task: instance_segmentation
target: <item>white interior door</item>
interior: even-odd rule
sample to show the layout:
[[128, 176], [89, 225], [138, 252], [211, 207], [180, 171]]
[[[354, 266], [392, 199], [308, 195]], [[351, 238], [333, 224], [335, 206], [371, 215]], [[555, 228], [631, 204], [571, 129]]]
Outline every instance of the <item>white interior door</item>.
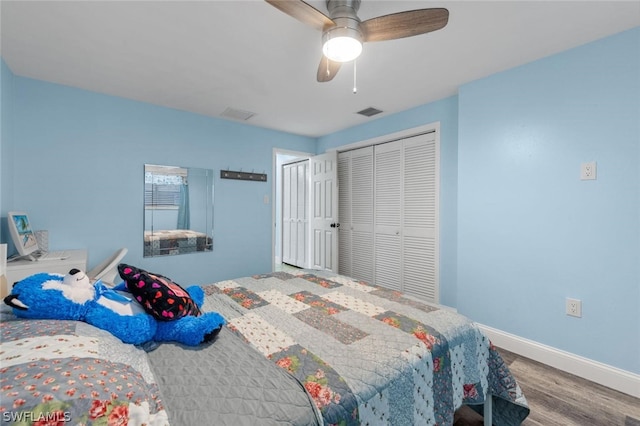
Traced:
[[292, 175], [292, 167], [285, 164], [282, 168], [282, 185], [283, 189], [282, 194], [282, 238], [281, 242], [282, 246], [282, 254], [281, 258], [283, 262], [291, 264], [294, 258], [292, 254], [292, 229], [295, 224], [295, 218], [292, 212], [292, 189], [291, 185]]
[[308, 206], [308, 160], [297, 164], [297, 222], [296, 224], [297, 228], [296, 256], [296, 261], [295, 265], [301, 267], [307, 267], [308, 239], [308, 218], [307, 214]]
[[285, 164], [282, 167], [283, 182], [282, 205], [282, 261], [288, 264], [301, 267], [307, 267], [308, 239], [308, 221], [307, 217], [308, 205], [308, 161], [295, 162], [297, 163]]
[[337, 151], [327, 153], [310, 158], [309, 168], [310, 178], [310, 201], [311, 205], [310, 212], [310, 236], [311, 242], [310, 253], [311, 267], [315, 269], [329, 270], [338, 273], [338, 267], [338, 210]]

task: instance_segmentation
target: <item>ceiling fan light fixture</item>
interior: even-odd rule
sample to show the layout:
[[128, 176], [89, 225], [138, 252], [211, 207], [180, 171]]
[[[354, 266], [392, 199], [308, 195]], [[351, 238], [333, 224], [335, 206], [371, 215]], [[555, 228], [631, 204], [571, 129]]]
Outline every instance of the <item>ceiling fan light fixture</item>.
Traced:
[[330, 60], [338, 62], [348, 62], [357, 58], [362, 53], [362, 35], [357, 29], [346, 27], [335, 27], [326, 31], [323, 35], [323, 54]]

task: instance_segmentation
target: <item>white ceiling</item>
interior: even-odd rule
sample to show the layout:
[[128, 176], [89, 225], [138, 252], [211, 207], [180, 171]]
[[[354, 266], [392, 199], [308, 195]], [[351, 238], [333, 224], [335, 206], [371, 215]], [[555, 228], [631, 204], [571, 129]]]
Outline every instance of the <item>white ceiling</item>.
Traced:
[[[211, 1], [2, 1], [0, 5], [1, 25], [1, 55], [14, 74], [219, 118], [227, 108], [256, 113], [246, 124], [317, 137], [456, 94], [458, 87], [471, 81], [635, 27], [640, 26], [640, 1], [397, 1], [363, 0], [358, 14], [361, 20], [390, 13], [420, 8], [445, 7], [450, 11], [449, 23], [444, 29], [429, 34], [391, 41], [367, 43], [357, 63], [357, 94], [352, 93], [354, 73], [352, 64], [344, 64], [335, 79], [326, 83], [316, 83], [316, 72], [320, 57], [320, 32], [299, 22], [261, 0]], [[380, 108], [385, 112], [370, 119], [355, 113], [367, 107]], [[307, 2], [327, 14], [324, 1]]]

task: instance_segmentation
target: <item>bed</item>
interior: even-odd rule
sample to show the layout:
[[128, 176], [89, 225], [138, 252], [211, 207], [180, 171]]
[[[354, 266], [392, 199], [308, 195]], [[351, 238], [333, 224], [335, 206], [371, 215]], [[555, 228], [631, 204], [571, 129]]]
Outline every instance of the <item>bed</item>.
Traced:
[[213, 343], [194, 348], [168, 342], [142, 348], [123, 344], [114, 337], [87, 324], [71, 321], [20, 320], [3, 310], [0, 378], [2, 422], [9, 424], [54, 415], [71, 417], [76, 424], [113, 424], [112, 419], [130, 424], [301, 425], [327, 424], [358, 425], [453, 425], [454, 412], [465, 403], [479, 411], [492, 405], [493, 425], [518, 425], [530, 413], [524, 395], [495, 348], [471, 321], [449, 310], [419, 302], [405, 295], [327, 272], [301, 270], [295, 273], [277, 272], [202, 285], [206, 295], [202, 310], [219, 312], [229, 321]]
[[175, 230], [166, 230], [144, 231], [144, 256], [157, 256], [181, 254], [194, 252], [209, 251], [212, 249], [212, 238], [206, 234], [201, 232], [190, 230], [177, 229]]

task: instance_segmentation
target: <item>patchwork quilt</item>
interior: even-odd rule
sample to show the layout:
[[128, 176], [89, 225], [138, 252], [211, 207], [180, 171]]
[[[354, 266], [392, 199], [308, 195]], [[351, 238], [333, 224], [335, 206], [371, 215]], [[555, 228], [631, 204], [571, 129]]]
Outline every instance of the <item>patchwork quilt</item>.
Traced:
[[227, 318], [229, 328], [264, 356], [296, 378], [312, 397], [326, 424], [452, 425], [455, 410], [463, 404], [482, 406], [488, 395], [493, 397], [493, 423], [499, 425], [519, 425], [530, 411], [519, 386], [496, 350], [473, 322], [449, 310], [423, 303], [400, 293], [327, 272], [302, 271], [298, 274], [279, 272], [225, 281], [203, 286], [206, 296], [203, 311], [214, 310]]
[[144, 256], [153, 256], [172, 255], [205, 251], [211, 251], [213, 242], [212, 238], [204, 233], [190, 230], [157, 230], [153, 231], [145, 231], [144, 236]]

